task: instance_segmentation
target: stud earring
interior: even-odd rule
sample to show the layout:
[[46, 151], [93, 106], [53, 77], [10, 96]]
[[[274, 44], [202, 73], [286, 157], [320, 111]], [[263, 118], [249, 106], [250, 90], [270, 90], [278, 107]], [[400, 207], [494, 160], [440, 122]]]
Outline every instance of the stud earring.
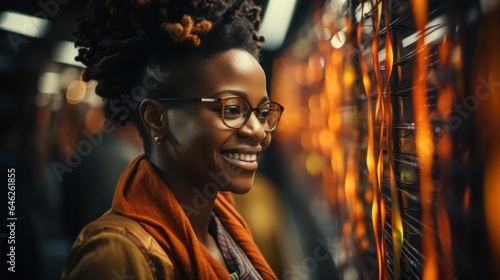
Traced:
[[158, 145], [159, 144], [161, 143], [161, 139], [160, 141], [159, 137], [154, 137], [154, 139]]

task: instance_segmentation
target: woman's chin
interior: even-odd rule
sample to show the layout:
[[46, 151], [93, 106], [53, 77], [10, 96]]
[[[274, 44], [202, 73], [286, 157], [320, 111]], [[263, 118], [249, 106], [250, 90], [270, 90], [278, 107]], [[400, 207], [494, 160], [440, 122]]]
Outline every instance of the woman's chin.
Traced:
[[231, 183], [226, 190], [231, 192], [235, 194], [245, 194], [249, 192], [253, 186], [254, 180], [253, 176], [250, 178], [235, 178], [231, 180]]

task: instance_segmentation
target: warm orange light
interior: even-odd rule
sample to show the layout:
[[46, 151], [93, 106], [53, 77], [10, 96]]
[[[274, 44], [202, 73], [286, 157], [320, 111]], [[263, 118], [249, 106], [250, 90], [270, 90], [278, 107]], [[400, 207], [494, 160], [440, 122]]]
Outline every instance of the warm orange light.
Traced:
[[71, 104], [77, 104], [81, 102], [85, 98], [86, 92], [86, 83], [81, 80], [75, 80], [71, 82], [70, 82], [67, 88], [66, 95], [67, 102]]
[[426, 67], [429, 48], [424, 41], [425, 27], [428, 21], [428, 5], [427, 1], [421, 0], [412, 0], [411, 3], [417, 29], [421, 36], [418, 36], [416, 44], [417, 56], [414, 73], [414, 88], [412, 96], [416, 125], [418, 129], [415, 131], [416, 143], [416, 151], [420, 167], [420, 189], [422, 208], [422, 222], [424, 226], [422, 228], [423, 258], [422, 275], [424, 280], [439, 278], [439, 271], [435, 249], [435, 242], [433, 228], [433, 201], [432, 192], [434, 184], [432, 178], [432, 170], [434, 151], [433, 135], [430, 127], [429, 108], [427, 102], [427, 90], [426, 77], [427, 71]]
[[[394, 54], [390, 34], [390, 26], [386, 26], [385, 49], [385, 65], [386, 73], [385, 77], [384, 94], [381, 98], [383, 101], [383, 108], [382, 112], [383, 122], [381, 135], [384, 133], [385, 139], [381, 138], [381, 147], [385, 144], [385, 150], [387, 151], [387, 176], [389, 183], [391, 198], [391, 228], [392, 228], [393, 278], [399, 280], [401, 277], [400, 267], [401, 253], [404, 240], [404, 232], [399, 200], [399, 196], [396, 185], [393, 149], [394, 145], [393, 140], [393, 112], [391, 96], [391, 84], [390, 84], [394, 60]], [[389, 19], [388, 0], [383, 1], [384, 13], [384, 18], [385, 22], [389, 22]], [[382, 149], [379, 157], [383, 156]], [[382, 143], [384, 139], [386, 143]]]
[[465, 212], [467, 212], [469, 211], [470, 203], [471, 192], [470, 185], [468, 185], [465, 190], [463, 197], [463, 207]]
[[85, 129], [88, 131], [94, 132], [95, 131], [100, 130], [102, 123], [103, 123], [105, 118], [104, 113], [101, 109], [97, 108], [90, 108], [86, 114], [85, 121]]
[[[491, 251], [493, 259], [492, 263], [500, 264], [500, 220], [498, 216], [499, 211], [498, 208], [500, 204], [500, 188], [497, 183], [500, 182], [500, 148], [497, 146], [494, 151], [491, 151], [491, 157], [487, 164], [485, 172], [484, 199], [485, 218], [487, 225], [487, 229], [491, 246]], [[499, 268], [495, 266], [496, 271], [500, 272]]]
[[440, 93], [438, 97], [437, 107], [438, 111], [440, 114], [441, 118], [445, 119], [449, 117], [452, 111], [453, 95], [452, 89], [448, 87], [446, 87], [440, 91]]
[[331, 148], [332, 150], [332, 145], [338, 144], [337, 142], [336, 144], [335, 138], [331, 130], [327, 129], [322, 129], [319, 135], [319, 139], [321, 150], [322, 150], [324, 154], [330, 154]]
[[[451, 227], [447, 211], [447, 206], [448, 202], [446, 196], [445, 185], [443, 185], [437, 196], [436, 207], [435, 211], [436, 217], [437, 236], [439, 241], [439, 249], [441, 253], [439, 260], [442, 277], [446, 279], [455, 279], [455, 270], [453, 260]], [[445, 84], [440, 81], [436, 81], [437, 86], [440, 88], [437, 103], [437, 118], [444, 123], [451, 116], [453, 100], [453, 90], [449, 84]], [[443, 127], [444, 131], [441, 131], [439, 139], [436, 145], [436, 154], [438, 155], [441, 166], [445, 167], [450, 165], [452, 159], [453, 147], [452, 140], [448, 131]], [[449, 69], [452, 67], [451, 50], [451, 42], [445, 38], [440, 45], [438, 53], [440, 61], [440, 69]], [[468, 185], [465, 197], [470, 197], [470, 189]], [[469, 203], [467, 198], [467, 203], [464, 199], [464, 206], [467, 212]], [[446, 182], [447, 178], [443, 178], [443, 182]]]
[[[374, 233], [377, 255], [378, 275], [378, 279], [387, 279], [387, 274], [384, 232], [385, 212], [383, 199], [380, 188], [381, 171], [380, 159], [375, 159], [375, 121], [379, 111], [380, 98], [382, 93], [378, 83], [379, 80], [377, 75], [375, 86], [377, 91], [377, 102], [375, 108], [375, 116], [373, 110], [373, 106], [371, 98], [372, 83], [368, 71], [367, 64], [362, 52], [360, 52], [360, 62], [363, 77], [362, 78], [367, 100], [367, 147], [366, 160], [370, 182], [373, 190], [372, 215], [372, 225]], [[372, 42], [372, 50], [374, 67], [378, 68], [378, 29], [375, 27], [374, 32], [375, 37]], [[362, 47], [362, 34], [363, 20], [359, 20], [357, 30], [357, 37], [358, 45]], [[378, 10], [376, 11], [377, 18], [372, 18], [376, 27], [379, 23], [380, 16]], [[364, 3], [360, 0], [361, 14], [365, 13], [364, 9], [365, 7]], [[376, 7], [372, 0], [371, 5], [372, 10]], [[375, 69], [376, 75], [380, 74], [379, 70]]]
[[[485, 31], [488, 35], [485, 44], [475, 62], [475, 74], [471, 78], [475, 96], [477, 95], [478, 89], [483, 86], [481, 90], [484, 94], [485, 90], [489, 92], [488, 98], [481, 102], [479, 110], [474, 114], [475, 120], [475, 125], [481, 129], [482, 133], [478, 145], [483, 151], [485, 160], [484, 177], [484, 207], [486, 227], [488, 238], [488, 242], [490, 249], [491, 263], [495, 265], [492, 269], [496, 276], [500, 275], [500, 232], [500, 218], [499, 220], [500, 190], [499, 184], [500, 176], [500, 82], [500, 66], [498, 63], [500, 56], [498, 49], [500, 45], [500, 38], [497, 34], [500, 21], [500, 8], [497, 6], [495, 11], [488, 16], [485, 22]], [[487, 81], [486, 86], [484, 81]]]
[[312, 153], [307, 156], [305, 165], [308, 172], [312, 175], [316, 175], [320, 174], [323, 169], [323, 160], [322, 156], [318, 153]]
[[[345, 188], [345, 197], [349, 215], [348, 223], [350, 224], [349, 228], [354, 229], [354, 239], [358, 245], [362, 250], [366, 249], [366, 226], [364, 223], [365, 214], [363, 204], [359, 192], [358, 172], [356, 154], [356, 150], [352, 147], [349, 152], [344, 188]], [[344, 242], [351, 239], [352, 235], [344, 235], [343, 238]]]

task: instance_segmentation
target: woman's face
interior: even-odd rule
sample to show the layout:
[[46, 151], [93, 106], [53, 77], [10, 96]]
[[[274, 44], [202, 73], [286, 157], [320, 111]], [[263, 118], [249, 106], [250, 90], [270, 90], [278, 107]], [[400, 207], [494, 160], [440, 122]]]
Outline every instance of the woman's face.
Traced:
[[[214, 193], [215, 185], [222, 191], [229, 191], [240, 194], [249, 191], [253, 183], [253, 179], [258, 165], [257, 160], [261, 154], [269, 145], [271, 141], [271, 134], [264, 130], [254, 112], [243, 127], [239, 129], [228, 128], [222, 121], [220, 116], [221, 108], [221, 103], [187, 102], [164, 102], [164, 106], [167, 118], [166, 153], [159, 156], [164, 158], [167, 170], [162, 171], [166, 173], [167, 185], [174, 183], [197, 189], [209, 196]], [[245, 99], [254, 109], [268, 100], [266, 89], [266, 78], [263, 70], [255, 58], [245, 50], [234, 49], [216, 54], [204, 60], [193, 79], [183, 97], [208, 98], [239, 96]]]

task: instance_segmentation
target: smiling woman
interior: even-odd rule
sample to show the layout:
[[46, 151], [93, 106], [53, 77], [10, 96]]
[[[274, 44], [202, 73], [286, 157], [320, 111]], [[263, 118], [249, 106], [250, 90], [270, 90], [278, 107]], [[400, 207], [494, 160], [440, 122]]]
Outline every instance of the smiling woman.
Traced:
[[284, 108], [267, 97], [265, 73], [256, 59], [264, 39], [257, 33], [260, 9], [248, 1], [185, 1], [161, 0], [141, 1], [111, 0], [107, 1], [90, 1], [84, 15], [79, 19], [75, 32], [79, 55], [76, 59], [84, 64], [83, 80], [97, 80], [96, 93], [108, 101], [114, 113], [113, 118], [123, 122], [132, 121], [137, 127], [143, 140], [145, 153], [134, 159], [123, 173], [117, 184], [111, 210], [82, 230], [73, 247], [62, 275], [62, 279], [83, 279], [125, 277], [131, 276], [140, 279], [277, 279], [250, 236], [249, 228], [233, 206], [231, 193], [243, 194], [251, 189], [261, 153], [270, 145], [272, 131], [276, 128]]
[[[160, 155], [151, 158], [151, 162], [164, 171], [163, 177], [169, 188], [178, 188], [182, 192], [186, 191], [184, 185], [195, 186], [203, 185], [212, 180], [209, 175], [211, 171], [226, 171], [226, 167], [229, 163], [241, 170], [237, 176], [231, 176], [230, 184], [226, 190], [238, 193], [244, 193], [250, 190], [257, 166], [256, 157], [270, 144], [271, 136], [265, 129], [269, 114], [265, 115], [263, 124], [256, 114], [251, 114], [247, 108], [248, 121], [242, 126], [236, 129], [228, 126], [234, 120], [229, 121], [228, 112], [223, 112], [230, 109], [238, 112], [248, 102], [252, 106], [257, 107], [262, 104], [270, 108], [267, 98], [264, 72], [256, 60], [245, 50], [234, 49], [215, 54], [207, 58], [208, 64], [204, 67], [205, 75], [197, 77], [195, 82], [185, 90], [185, 96], [191, 98], [223, 98], [226, 102], [228, 97], [243, 96], [249, 100], [243, 102], [239, 106], [233, 102], [229, 104], [198, 102], [158, 102], [161, 98], [142, 101], [141, 114], [146, 116], [144, 123], [148, 131], [152, 131], [159, 145], [152, 145], [152, 155]], [[236, 157], [230, 158], [223, 154], [235, 154], [255, 155], [255, 160], [247, 161]], [[274, 112], [280, 113], [279, 107], [275, 106]], [[199, 176], [192, 176], [194, 169]]]

